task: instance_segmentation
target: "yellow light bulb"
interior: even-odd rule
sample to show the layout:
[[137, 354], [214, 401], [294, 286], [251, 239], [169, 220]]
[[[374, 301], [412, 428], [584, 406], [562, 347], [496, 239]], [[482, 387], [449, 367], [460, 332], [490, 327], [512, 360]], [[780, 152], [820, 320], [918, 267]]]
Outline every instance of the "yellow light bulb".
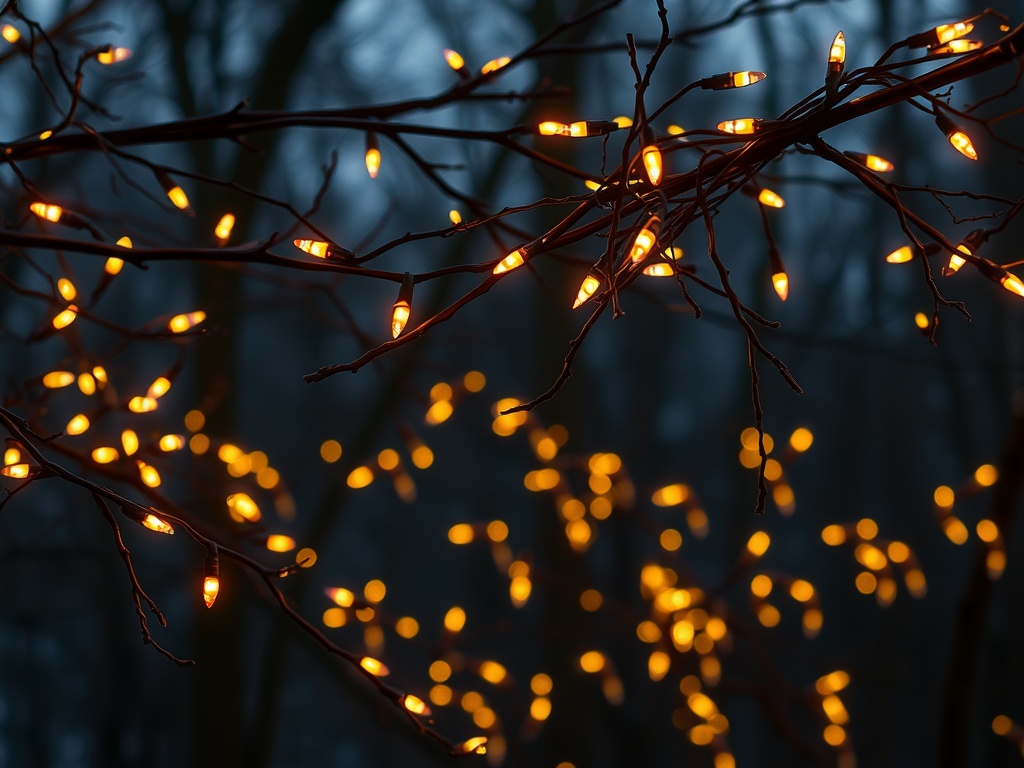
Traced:
[[787, 301], [789, 286], [788, 277], [785, 272], [779, 272], [772, 275], [772, 284], [777, 294], [782, 301]]
[[243, 522], [254, 523], [260, 520], [261, 516], [261, 512], [258, 506], [249, 495], [243, 492], [239, 492], [228, 495], [226, 502], [230, 517], [237, 522]]
[[649, 218], [647, 222], [637, 235], [630, 251], [630, 260], [635, 264], [642, 262], [652, 250], [657, 240], [657, 233], [660, 228], [661, 220], [659, 216], [655, 214]]
[[907, 245], [900, 248], [887, 255], [885, 259], [887, 263], [896, 264], [908, 262], [914, 258], [915, 252], [912, 246]]
[[165, 191], [168, 197], [174, 206], [182, 210], [190, 209], [190, 204], [187, 196], [183, 189], [180, 186], [176, 185]]
[[281, 534], [272, 534], [267, 537], [265, 546], [270, 551], [282, 553], [290, 551], [295, 548], [296, 544], [295, 540], [289, 536]]
[[497, 71], [510, 63], [511, 59], [507, 56], [503, 56], [492, 60], [483, 65], [481, 69], [481, 74], [486, 74]]
[[108, 47], [108, 48], [98, 53], [96, 57], [100, 64], [109, 65], [123, 61], [131, 57], [132, 53], [130, 49], [122, 47]]
[[944, 54], [960, 54], [976, 50], [982, 47], [982, 42], [978, 40], [958, 39], [954, 39], [943, 45], [929, 47], [928, 56]]
[[17, 479], [23, 479], [28, 477], [30, 473], [30, 465], [26, 463], [19, 463], [15, 464], [9, 464], [0, 469], [0, 475]]
[[389, 674], [389, 669], [381, 662], [374, 658], [368, 656], [362, 658], [359, 663], [362, 668], [372, 675], [379, 677], [385, 676]]
[[538, 126], [538, 134], [544, 136], [564, 135], [568, 133], [569, 129], [569, 126], [563, 123], [552, 121], [543, 121]]
[[751, 85], [766, 79], [765, 73], [757, 71], [743, 71], [741, 72], [732, 73], [732, 79], [733, 87], [743, 87]]
[[672, 264], [665, 262], [657, 262], [644, 267], [642, 274], [653, 277], [670, 277], [675, 274], [675, 270]]
[[230, 237], [235, 223], [235, 216], [231, 213], [225, 213], [221, 218], [216, 226], [214, 234], [220, 244], [225, 244]]
[[1024, 284], [1018, 276], [1006, 271], [1000, 280], [1001, 285], [1008, 291], [1024, 297]]
[[148, 487], [155, 488], [161, 486], [161, 478], [157, 469], [154, 467], [145, 463], [140, 460], [136, 460], [136, 462], [142, 482]]
[[103, 464], [111, 463], [119, 458], [119, 453], [116, 448], [108, 446], [102, 446], [94, 449], [91, 453], [92, 458], [96, 463]]
[[68, 279], [63, 277], [58, 280], [57, 286], [58, 291], [65, 300], [71, 302], [77, 295], [77, 290], [72, 282]]
[[524, 246], [510, 253], [495, 266], [491, 273], [495, 275], [502, 274], [517, 268], [524, 264], [527, 251]]
[[9, 24], [4, 24], [0, 29], [0, 34], [7, 42], [12, 44], [17, 42], [21, 37], [20, 32], [13, 26]]
[[77, 317], [77, 307], [74, 305], [69, 305], [67, 308], [59, 313], [53, 318], [52, 323], [53, 327], [58, 330], [65, 328], [74, 322]]
[[157, 409], [158, 405], [156, 398], [142, 396], [135, 396], [130, 399], [128, 405], [129, 410], [135, 413], [144, 413], [151, 412]]
[[662, 178], [663, 170], [662, 156], [659, 149], [656, 144], [651, 143], [644, 147], [642, 151], [642, 158], [649, 179], [652, 185], [657, 186], [660, 182]]
[[139, 442], [137, 435], [133, 430], [127, 429], [122, 432], [121, 439], [122, 444], [125, 454], [129, 456], [133, 455], [138, 450]]
[[328, 242], [305, 239], [296, 239], [292, 242], [296, 247], [312, 256], [320, 258], [328, 258], [330, 254], [330, 247]]
[[763, 187], [760, 191], [757, 198], [760, 203], [768, 207], [781, 208], [785, 206], [785, 202], [783, 198], [772, 190]]
[[838, 65], [839, 71], [845, 63], [846, 57], [846, 45], [844, 32], [840, 31], [835, 37], [831, 45], [829, 55], [829, 65]]
[[974, 27], [973, 23], [967, 22], [958, 22], [953, 24], [941, 25], [935, 28], [934, 32], [936, 40], [940, 45], [949, 43], [970, 33]]
[[174, 333], [182, 333], [203, 322], [206, 318], [206, 313], [200, 310], [174, 316], [168, 323], [168, 328]]
[[172, 526], [160, 518], [152, 514], [147, 514], [141, 522], [142, 525], [154, 531], [170, 535], [174, 533]]
[[65, 429], [65, 432], [70, 435], [78, 435], [83, 433], [89, 429], [90, 423], [89, 419], [83, 414], [78, 414], [69, 421]]
[[411, 694], [406, 694], [402, 700], [402, 704], [405, 709], [414, 714], [421, 715], [430, 715], [431, 711], [428, 705], [420, 698]]
[[759, 127], [760, 119], [752, 118], [739, 118], [720, 122], [716, 128], [721, 131], [732, 134], [741, 135], [746, 135], [755, 133]]
[[587, 275], [582, 283], [580, 287], [572, 308], [576, 309], [584, 303], [589, 300], [601, 285], [601, 280], [597, 277], [593, 275]]
[[112, 276], [118, 274], [123, 267], [124, 263], [122, 259], [115, 257], [109, 257], [106, 261], [104, 269], [106, 273]]
[[214, 576], [208, 576], [204, 578], [203, 589], [203, 597], [207, 609], [212, 607], [219, 593], [219, 579]]
[[455, 71], [463, 70], [465, 67], [465, 60], [459, 53], [451, 49], [443, 49], [443, 54], [448, 65]]
[[381, 165], [381, 153], [377, 145], [374, 134], [368, 134], [367, 139], [367, 147], [365, 153], [365, 164], [368, 174], [371, 179], [376, 179], [378, 175]]
[[181, 450], [185, 444], [184, 436], [175, 434], [166, 434], [161, 437], [158, 443], [160, 450], [167, 452], [171, 452]]
[[461, 224], [463, 220], [460, 212], [456, 209], [449, 210], [449, 219], [453, 225], [457, 225]]
[[69, 385], [75, 381], [75, 375], [68, 371], [52, 371], [43, 376], [42, 383], [44, 387], [52, 389], [61, 388]]
[[147, 391], [147, 397], [156, 399], [161, 397], [168, 392], [171, 387], [171, 381], [165, 377], [161, 376], [154, 380]]
[[40, 202], [35, 202], [29, 206], [32, 213], [48, 221], [55, 223], [59, 222], [64, 209], [57, 205], [47, 204]]
[[962, 131], [957, 130], [947, 136], [948, 140], [955, 149], [965, 156], [972, 160], [977, 160], [978, 156], [971, 140], [967, 134]]

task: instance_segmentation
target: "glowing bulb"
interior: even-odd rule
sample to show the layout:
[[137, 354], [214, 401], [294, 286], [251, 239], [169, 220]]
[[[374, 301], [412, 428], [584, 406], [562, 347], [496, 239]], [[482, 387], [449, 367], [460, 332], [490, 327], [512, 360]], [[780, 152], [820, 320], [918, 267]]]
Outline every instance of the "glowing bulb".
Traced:
[[77, 307], [74, 305], [69, 305], [67, 308], [59, 313], [53, 318], [52, 323], [53, 327], [58, 330], [65, 328], [75, 321], [77, 317]]
[[139, 442], [137, 435], [133, 430], [127, 429], [122, 432], [121, 438], [122, 446], [126, 455], [131, 456], [138, 450]]
[[449, 219], [453, 225], [457, 225], [461, 224], [463, 220], [460, 212], [456, 209], [449, 210]]
[[18, 463], [14, 464], [9, 464], [0, 469], [0, 475], [17, 479], [23, 479], [28, 477], [30, 473], [30, 466], [26, 463]]
[[76, 414], [68, 423], [65, 430], [68, 435], [78, 435], [83, 433], [89, 429], [90, 423], [89, 419], [83, 414]]
[[581, 285], [572, 308], [576, 309], [584, 303], [589, 300], [601, 285], [601, 280], [597, 277], [593, 275], [587, 275]]
[[77, 295], [77, 290], [72, 282], [69, 279], [61, 277], [57, 283], [57, 290], [66, 301], [71, 302]]
[[160, 518], [152, 514], [147, 514], [141, 521], [142, 525], [154, 531], [170, 535], [174, 533], [172, 526]]
[[657, 214], [653, 214], [646, 223], [637, 235], [630, 251], [630, 260], [635, 264], [642, 262], [648, 255], [655, 245], [657, 238], [657, 234], [660, 229], [661, 219]]
[[173, 434], [166, 434], [161, 437], [158, 443], [160, 450], [167, 452], [171, 452], [181, 450], [185, 444], [184, 436]]
[[645, 266], [643, 270], [644, 275], [655, 277], [669, 277], [675, 275], [675, 269], [672, 264], [665, 262], [658, 262]]
[[185, 210], [190, 208], [190, 204], [186, 194], [180, 186], [176, 185], [166, 190], [166, 194], [174, 206], [181, 210]]
[[402, 704], [405, 709], [414, 714], [421, 715], [430, 715], [431, 711], [428, 705], [420, 698], [411, 694], [406, 694], [402, 700]]
[[663, 173], [663, 165], [662, 156], [651, 132], [647, 130], [645, 138], [645, 145], [642, 150], [642, 159], [649, 179], [652, 185], [656, 186], [660, 183]]
[[487, 737], [477, 736], [466, 740], [462, 744], [457, 747], [457, 751], [462, 754], [468, 754], [472, 753], [479, 754], [486, 754], [486, 749]]
[[729, 72], [712, 76], [701, 81], [701, 88], [706, 89], [719, 90], [749, 86], [765, 79], [766, 77], [765, 73], [756, 71], [742, 71], [738, 72]]
[[100, 64], [109, 65], [123, 61], [131, 57], [132, 53], [130, 49], [122, 47], [109, 47], [99, 52], [96, 57]]
[[1000, 279], [1000, 283], [1006, 290], [1021, 296], [1024, 297], [1024, 284], [1018, 276], [1006, 271]]
[[43, 386], [50, 389], [61, 388], [69, 385], [75, 381], [75, 375], [68, 371], [52, 371], [43, 376], [42, 381]]
[[380, 170], [381, 162], [381, 156], [376, 135], [371, 132], [366, 135], [365, 165], [370, 179], [376, 179]]
[[295, 548], [296, 544], [295, 540], [289, 536], [281, 534], [272, 534], [267, 537], [265, 545], [268, 550], [281, 553], [288, 552]]
[[131, 398], [128, 404], [129, 410], [135, 413], [143, 413], [150, 412], [157, 409], [158, 405], [156, 398], [145, 396], [136, 396]]
[[258, 506], [251, 497], [244, 493], [240, 492], [228, 495], [226, 502], [230, 517], [237, 522], [243, 522], [254, 523], [260, 520], [261, 516], [261, 512]]
[[907, 245], [900, 248], [886, 256], [886, 262], [893, 264], [905, 263], [913, 259], [915, 255], [915, 249], [911, 246]]
[[785, 272], [777, 272], [772, 275], [772, 284], [777, 294], [782, 301], [787, 301], [789, 286], [788, 277]]
[[759, 128], [760, 119], [752, 118], [740, 118], [720, 122], [717, 127], [720, 131], [732, 134], [741, 135], [746, 135], [755, 133]]
[[958, 23], [937, 26], [934, 30], [934, 35], [936, 40], [939, 45], [947, 44], [956, 39], [963, 37], [971, 32], [975, 26], [969, 22], [956, 22]]
[[147, 486], [151, 488], [155, 488], [161, 486], [161, 478], [157, 469], [154, 467], [145, 463], [140, 460], [136, 460], [136, 462], [142, 482]]
[[4, 24], [0, 29], [0, 34], [7, 42], [12, 44], [17, 42], [21, 36], [19, 31], [13, 26], [9, 24]]
[[405, 327], [411, 313], [411, 309], [408, 302], [400, 300], [394, 304], [392, 319], [392, 332], [393, 338], [397, 338], [401, 333]]
[[525, 262], [527, 251], [525, 246], [510, 253], [506, 256], [493, 268], [492, 273], [495, 275], [502, 274], [522, 266]]
[[846, 47], [845, 36], [843, 32], [839, 31], [835, 37], [831, 45], [829, 55], [829, 71], [841, 72], [845, 64], [846, 56]]
[[168, 323], [169, 330], [173, 333], [182, 333], [203, 322], [206, 318], [206, 313], [200, 310], [174, 316]]
[[106, 446], [96, 448], [91, 452], [92, 460], [99, 464], [105, 464], [113, 462], [119, 458], [119, 453], [116, 448]]
[[969, 159], [977, 161], [978, 157], [977, 153], [968, 135], [958, 126], [953, 121], [950, 117], [943, 112], [936, 113], [936, 125], [944, 134], [952, 146], [959, 152]]
[[458, 72], [465, 71], [465, 60], [459, 53], [451, 49], [445, 48], [443, 52], [444, 57], [448, 65], [454, 70]]
[[510, 63], [511, 58], [507, 56], [502, 56], [485, 63], [481, 69], [481, 74], [485, 75], [498, 70], [504, 67]]
[[928, 55], [953, 54], [960, 54], [976, 50], [982, 47], [982, 42], [977, 40], [959, 39], [954, 39], [943, 45], [930, 46], [928, 50]]
[[783, 198], [773, 191], [764, 187], [758, 194], [757, 198], [760, 203], [768, 207], [781, 208], [785, 206], [785, 202]]
[[218, 243], [222, 245], [226, 243], [230, 237], [235, 223], [235, 216], [231, 213], [225, 213], [219, 221], [215, 229], [214, 233]]
[[63, 208], [57, 205], [47, 204], [40, 202], [36, 202], [29, 205], [30, 211], [39, 217], [51, 222], [55, 223], [59, 222], [63, 212]]
[[204, 602], [207, 608], [211, 608], [215, 601], [219, 592], [219, 578], [215, 576], [208, 576], [204, 578], [203, 589], [203, 596]]
[[366, 656], [361, 659], [359, 663], [362, 668], [369, 673], [377, 677], [385, 676], [389, 674], [389, 669], [380, 661], [372, 657]]

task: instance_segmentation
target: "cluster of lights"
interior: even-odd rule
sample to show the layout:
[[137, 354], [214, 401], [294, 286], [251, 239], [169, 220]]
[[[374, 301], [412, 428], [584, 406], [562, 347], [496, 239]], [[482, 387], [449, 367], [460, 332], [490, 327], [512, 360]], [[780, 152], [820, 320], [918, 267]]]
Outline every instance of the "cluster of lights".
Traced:
[[785, 448], [777, 459], [770, 456], [775, 448], [775, 440], [767, 433], [760, 434], [756, 428], [751, 427], [742, 431], [740, 437], [741, 449], [738, 457], [741, 465], [749, 469], [757, 469], [761, 467], [761, 455], [760, 446], [763, 442], [765, 455], [769, 456], [764, 465], [764, 476], [772, 495], [773, 502], [784, 516], [791, 516], [795, 510], [795, 495], [785, 476], [784, 468], [792, 462], [796, 457], [809, 449], [813, 443], [813, 433], [805, 427], [798, 428], [791, 434]]
[[927, 590], [927, 580], [910, 547], [900, 540], [886, 540], [878, 538], [878, 525], [872, 518], [864, 518], [853, 524], [830, 524], [822, 530], [821, 537], [826, 544], [834, 547], [846, 545], [852, 548], [855, 559], [862, 569], [855, 578], [855, 585], [858, 592], [867, 595], [874, 594], [880, 607], [888, 607], [895, 600], [897, 593], [897, 582], [893, 565], [900, 571], [907, 590], [914, 598], [923, 598]]
[[[940, 485], [933, 492], [934, 511], [938, 522], [944, 533], [951, 542], [957, 545], [963, 545], [968, 541], [970, 534], [967, 525], [953, 511], [957, 496], [970, 497], [994, 485], [998, 481], [999, 475], [997, 468], [990, 464], [983, 464], [977, 468], [970, 478], [963, 484], [959, 493], [947, 485]], [[975, 524], [975, 531], [978, 537], [986, 546], [986, 564], [989, 577], [994, 580], [999, 578], [1005, 569], [1007, 560], [1005, 544], [999, 525], [992, 519], [982, 518]]]

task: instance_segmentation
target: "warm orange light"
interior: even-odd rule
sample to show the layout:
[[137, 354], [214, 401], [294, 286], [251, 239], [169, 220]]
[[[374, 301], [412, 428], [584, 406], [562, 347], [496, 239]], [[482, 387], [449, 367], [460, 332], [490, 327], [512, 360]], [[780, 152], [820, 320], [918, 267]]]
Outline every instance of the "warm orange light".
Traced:
[[203, 322], [206, 318], [206, 312], [199, 310], [193, 312], [176, 315], [168, 322], [168, 328], [174, 333], [181, 333]]
[[215, 576], [208, 576], [204, 578], [203, 589], [203, 596], [204, 602], [207, 608], [211, 608], [216, 600], [219, 590], [219, 578]]
[[143, 413], [150, 412], [157, 409], [158, 405], [157, 400], [151, 397], [137, 396], [131, 398], [128, 404], [129, 410], [135, 413]]
[[411, 694], [406, 694], [402, 700], [402, 704], [405, 709], [414, 714], [421, 715], [430, 715], [431, 711], [429, 707], [423, 700], [416, 696]]
[[772, 283], [776, 293], [782, 301], [786, 301], [788, 296], [789, 286], [788, 275], [784, 272], [777, 272], [772, 275]]
[[635, 264], [642, 262], [652, 250], [657, 240], [657, 234], [660, 228], [661, 220], [657, 214], [653, 214], [648, 220], [637, 235], [630, 251], [630, 260]]
[[511, 58], [507, 56], [502, 56], [485, 63], [481, 69], [481, 74], [486, 74], [497, 71], [510, 63]]
[[449, 212], [449, 219], [453, 225], [457, 225], [461, 224], [463, 220], [460, 212], [456, 209], [451, 209]]
[[497, 685], [503, 682], [507, 676], [507, 670], [503, 665], [495, 661], [487, 660], [480, 664], [478, 672], [483, 679], [492, 684]]
[[766, 77], [765, 73], [756, 71], [742, 71], [738, 72], [729, 72], [709, 77], [701, 81], [701, 88], [706, 89], [719, 90], [732, 88], [736, 88], [748, 86], [764, 80]]
[[29, 205], [30, 211], [39, 217], [51, 222], [55, 223], [59, 222], [64, 210], [58, 205], [47, 204], [40, 202], [36, 202]]
[[28, 477], [30, 473], [30, 465], [26, 463], [16, 463], [12, 464], [9, 464], [0, 469], [0, 475], [17, 479], [23, 479]]
[[142, 482], [147, 486], [151, 488], [155, 488], [160, 486], [162, 482], [158, 470], [154, 467], [145, 463], [140, 460], [136, 460], [136, 462]]
[[781, 208], [785, 206], [785, 202], [782, 197], [772, 190], [765, 188], [760, 190], [757, 198], [760, 203], [768, 207]]
[[235, 216], [231, 213], [225, 213], [221, 218], [216, 226], [214, 234], [221, 246], [226, 243], [230, 237], [235, 223]]
[[969, 159], [977, 161], [978, 157], [977, 153], [968, 135], [958, 126], [953, 121], [950, 117], [943, 112], [936, 113], [936, 125], [944, 134], [952, 146], [959, 152]]
[[645, 266], [642, 274], [653, 277], [669, 277], [676, 274], [675, 268], [672, 264], [665, 262], [656, 262]]
[[663, 173], [663, 163], [661, 153], [657, 145], [654, 141], [653, 135], [648, 134], [645, 145], [642, 150], [642, 159], [649, 179], [652, 185], [656, 186], [660, 183]]
[[261, 517], [261, 512], [258, 506], [251, 497], [242, 492], [238, 492], [229, 495], [226, 500], [227, 507], [231, 518], [237, 522], [241, 522], [256, 523]]
[[127, 456], [131, 456], [138, 450], [139, 444], [138, 438], [135, 432], [131, 429], [127, 429], [122, 432], [121, 440], [124, 451]]
[[974, 27], [973, 23], [967, 22], [958, 22], [953, 24], [941, 25], [935, 28], [934, 33], [937, 43], [941, 45], [949, 43], [954, 40], [963, 37], [971, 32]]
[[377, 178], [381, 165], [381, 154], [375, 133], [367, 133], [366, 138], [365, 165], [368, 173], [371, 179]]
[[174, 531], [170, 524], [169, 524], [160, 518], [152, 514], [147, 514], [141, 521], [142, 525], [154, 531], [166, 534], [173, 534]]
[[443, 54], [448, 65], [457, 72], [465, 69], [465, 60], [459, 53], [451, 49], [443, 49]]
[[492, 273], [495, 275], [502, 274], [522, 266], [525, 262], [527, 251], [525, 246], [510, 253], [506, 256], [493, 268]]
[[411, 308], [408, 302], [400, 300], [393, 306], [392, 323], [392, 332], [393, 338], [397, 338], [405, 328], [411, 313]]
[[72, 282], [68, 279], [63, 277], [58, 279], [57, 286], [57, 290], [66, 301], [71, 302], [77, 295], [77, 290]]
[[[118, 274], [124, 266], [124, 260], [117, 257], [109, 257], [106, 261], [104, 269], [106, 273], [112, 276]], [[129, 249], [133, 247], [131, 239], [126, 236], [119, 238], [116, 244], [122, 247]]]
[[739, 118], [720, 122], [717, 127], [720, 131], [732, 134], [741, 135], [746, 135], [755, 133], [759, 127], [760, 119], [752, 118]]
[[584, 672], [591, 673], [597, 673], [604, 669], [606, 665], [606, 657], [599, 651], [594, 650], [583, 653], [579, 660], [580, 667]]
[[90, 423], [89, 419], [83, 414], [78, 414], [69, 421], [65, 429], [66, 433], [70, 435], [78, 435], [83, 433], [89, 429]]
[[948, 42], [948, 44], [929, 47], [928, 54], [930, 56], [944, 54], [960, 54], [976, 50], [982, 47], [982, 42], [978, 40], [960, 39], [956, 39]]
[[468, 754], [472, 753], [479, 754], [486, 754], [486, 749], [487, 737], [477, 736], [467, 740], [457, 747], [457, 751], [462, 754]]
[[58, 330], [65, 328], [75, 321], [78, 309], [76, 305], [69, 305], [66, 309], [57, 314], [52, 321], [53, 327]]
[[289, 536], [281, 534], [272, 534], [267, 537], [265, 545], [268, 550], [281, 553], [288, 552], [295, 548], [296, 544], [295, 540]]
[[52, 371], [43, 376], [42, 383], [44, 387], [53, 389], [57, 388], [61, 388], [69, 385], [75, 381], [75, 377], [73, 373], [68, 371]]
[[1000, 279], [1000, 284], [1007, 290], [1020, 296], [1024, 297], [1024, 282], [1017, 276], [1009, 272], [1004, 272], [1003, 276]]
[[591, 274], [586, 276], [580, 287], [572, 308], [576, 309], [591, 298], [600, 286], [601, 279]]
[[103, 464], [111, 463], [112, 462], [119, 458], [119, 453], [115, 447], [103, 446], [94, 449], [91, 453], [92, 458], [96, 463]]
[[389, 674], [389, 669], [380, 661], [372, 657], [366, 656], [361, 659], [359, 663], [363, 669], [374, 676], [381, 677], [385, 676]]
[[844, 32], [839, 31], [836, 35], [831, 45], [829, 55], [829, 70], [838, 72], [842, 71], [846, 58], [846, 44]]
[[887, 263], [896, 264], [905, 263], [913, 259], [915, 255], [915, 248], [909, 245], [906, 245], [887, 255], [885, 259]]
[[767, 551], [770, 545], [770, 537], [765, 531], [756, 531], [749, 539], [746, 546], [747, 551], [752, 555], [756, 557], [762, 557]]
[[343, 608], [351, 607], [354, 603], [355, 597], [354, 593], [350, 590], [343, 588], [329, 588], [325, 590], [327, 597], [339, 606]]
[[99, 52], [96, 57], [100, 64], [109, 65], [123, 61], [131, 57], [132, 53], [130, 49], [122, 47], [109, 47]]
[[164, 434], [157, 443], [161, 451], [170, 452], [181, 450], [185, 444], [184, 436], [175, 434]]
[[876, 155], [868, 154], [862, 156], [850, 154], [872, 171], [884, 173], [894, 171], [894, 165], [886, 159]]
[[0, 29], [0, 34], [7, 42], [12, 44], [17, 42], [21, 36], [19, 31], [13, 26], [9, 24], [4, 24]]

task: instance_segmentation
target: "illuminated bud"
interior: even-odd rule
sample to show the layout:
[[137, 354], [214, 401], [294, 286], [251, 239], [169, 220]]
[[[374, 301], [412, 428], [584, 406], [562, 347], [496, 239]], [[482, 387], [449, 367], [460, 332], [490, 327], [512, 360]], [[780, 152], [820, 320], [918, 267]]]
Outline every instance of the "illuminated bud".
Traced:
[[511, 58], [507, 56], [502, 56], [487, 62], [481, 69], [481, 74], [485, 75], [496, 71], [504, 67], [510, 63]]
[[389, 669], [380, 661], [372, 657], [367, 656], [362, 658], [359, 663], [362, 668], [369, 673], [377, 677], [385, 676], [389, 674]]
[[836, 35], [831, 45], [828, 60], [828, 74], [834, 76], [842, 73], [845, 66], [846, 54], [846, 44], [844, 32], [839, 31]]
[[55, 223], [59, 222], [63, 213], [63, 209], [57, 205], [47, 204], [40, 202], [36, 202], [29, 205], [30, 211], [39, 217], [51, 222]]
[[225, 245], [230, 237], [235, 223], [235, 216], [231, 213], [225, 213], [218, 222], [214, 233], [219, 245]]
[[127, 429], [122, 432], [121, 439], [122, 444], [125, 454], [129, 456], [133, 455], [138, 450], [139, 442], [137, 435], [133, 430]]
[[718, 130], [727, 133], [739, 135], [745, 135], [752, 134], [758, 131], [760, 126], [761, 120], [756, 118], [740, 118], [721, 122], [717, 125]]
[[207, 608], [211, 608], [216, 600], [219, 590], [219, 555], [217, 545], [211, 541], [208, 545], [208, 549], [205, 562], [205, 570], [203, 588], [203, 594], [204, 602]]
[[272, 534], [267, 537], [265, 544], [266, 548], [270, 551], [282, 553], [290, 551], [295, 548], [296, 544], [295, 540], [291, 537], [283, 534]]
[[970, 256], [974, 254], [977, 249], [987, 238], [987, 232], [983, 229], [979, 228], [971, 231], [957, 247], [957, 251], [950, 254], [949, 262], [943, 267], [942, 272], [944, 277], [950, 276], [958, 271], [967, 260], [960, 255], [960, 253]]
[[661, 218], [656, 214], [652, 214], [637, 235], [631, 248], [629, 256], [633, 264], [641, 263], [648, 255], [654, 247], [661, 224]]
[[153, 514], [146, 514], [139, 522], [144, 526], [154, 531], [170, 535], [174, 533], [174, 531], [170, 524]]
[[743, 187], [743, 192], [747, 195], [754, 198], [764, 206], [774, 208], [781, 208], [785, 206], [785, 201], [779, 194], [768, 188], [760, 188], [753, 184], [749, 184]]
[[875, 172], [890, 172], [894, 170], [894, 165], [889, 161], [876, 155], [847, 151], [842, 153], [847, 157]]
[[132, 52], [129, 48], [108, 46], [97, 53], [96, 57], [100, 64], [109, 65], [121, 62], [131, 57]]
[[402, 333], [411, 314], [411, 305], [414, 283], [414, 278], [411, 272], [406, 272], [396, 301], [393, 307], [392, 320], [392, 332], [393, 338], [396, 338]]
[[163, 171], [157, 171], [156, 174], [157, 179], [168, 198], [176, 208], [185, 212], [190, 215], [194, 214], [187, 196], [181, 186], [177, 184]]
[[83, 414], [76, 414], [68, 423], [64, 431], [69, 435], [77, 435], [82, 434], [90, 428], [90, 420]]
[[601, 285], [601, 279], [589, 273], [584, 279], [579, 289], [577, 296], [573, 305], [574, 310], [590, 299]]
[[463, 220], [460, 212], [456, 209], [449, 210], [449, 218], [452, 224], [457, 226], [457, 225], [461, 224]]
[[652, 185], [657, 186], [661, 181], [663, 174], [663, 167], [662, 156], [655, 139], [652, 131], [648, 128], [644, 132], [642, 155], [642, 159], [649, 179]]
[[419, 715], [430, 715], [431, 711], [428, 705], [420, 698], [411, 694], [405, 694], [402, 698], [402, 706], [411, 713]]
[[156, 398], [145, 396], [135, 396], [130, 399], [128, 405], [129, 410], [135, 413], [143, 413], [150, 412], [157, 409], [158, 405]]
[[779, 253], [773, 246], [770, 250], [770, 258], [772, 273], [772, 283], [775, 290], [780, 299], [785, 302], [788, 296], [789, 284], [787, 275]]
[[366, 135], [366, 140], [365, 163], [367, 171], [371, 179], [377, 178], [380, 169], [381, 161], [381, 155], [376, 134], [369, 131]]
[[0, 469], [0, 475], [16, 479], [24, 479], [28, 477], [31, 471], [30, 465], [26, 463], [15, 463], [6, 465]]
[[136, 460], [136, 462], [142, 482], [147, 486], [151, 488], [155, 488], [160, 486], [162, 481], [158, 471], [155, 467], [151, 466], [140, 460]]
[[325, 259], [342, 259], [351, 258], [356, 255], [348, 250], [327, 242], [307, 239], [295, 239], [292, 244], [296, 247], [312, 256]]
[[75, 377], [73, 373], [68, 371], [53, 371], [44, 375], [42, 379], [42, 383], [44, 387], [51, 389], [61, 388], [69, 385], [75, 381]]
[[952, 24], [940, 25], [933, 29], [913, 36], [907, 39], [906, 44], [908, 48], [929, 48], [947, 44], [970, 33], [975, 26], [969, 22], [959, 22]]
[[64, 300], [70, 302], [77, 296], [77, 290], [72, 282], [66, 278], [60, 278], [57, 283], [57, 289]]
[[53, 327], [58, 330], [65, 328], [75, 321], [78, 310], [77, 306], [72, 304], [55, 316], [52, 321]]
[[158, 445], [161, 451], [170, 452], [181, 450], [185, 444], [185, 440], [182, 435], [172, 434], [167, 434], [162, 436], [158, 442]]
[[226, 504], [231, 518], [237, 522], [243, 522], [254, 523], [260, 520], [261, 516], [261, 512], [258, 506], [251, 497], [244, 493], [238, 492], [229, 495], [226, 500]]
[[982, 42], [977, 40], [961, 39], [954, 39], [943, 45], [929, 47], [928, 52], [929, 56], [936, 56], [942, 54], [960, 54], [976, 50], [982, 47]]
[[486, 754], [486, 749], [487, 737], [478, 736], [468, 739], [456, 747], [456, 752], [460, 754]]
[[952, 146], [959, 152], [969, 159], [977, 161], [978, 157], [977, 153], [968, 135], [958, 126], [953, 121], [949, 116], [941, 112], [936, 112], [936, 125], [943, 133]]
[[447, 64], [463, 78], [469, 78], [470, 74], [466, 66], [464, 58], [457, 52], [451, 49], [446, 48], [443, 52]]
[[887, 263], [896, 264], [907, 262], [911, 260], [917, 255], [915, 247], [908, 245], [906, 245], [887, 255], [885, 259]]
[[1019, 277], [997, 265], [985, 259], [980, 259], [977, 264], [979, 270], [986, 277], [994, 282], [997, 282], [1008, 291], [1018, 295], [1024, 297], [1024, 284]]
[[702, 89], [721, 90], [748, 86], [764, 80], [766, 77], [765, 73], [756, 71], [743, 71], [739, 72], [729, 72], [712, 76], [701, 80], [700, 83]]
[[524, 264], [528, 253], [527, 247], [523, 246], [505, 256], [492, 270], [492, 274], [499, 275], [517, 268]]
[[169, 330], [174, 333], [182, 333], [203, 322], [206, 318], [206, 313], [200, 310], [187, 313], [180, 314], [171, 318], [168, 324]]
[[21, 36], [19, 31], [13, 26], [9, 24], [4, 24], [0, 29], [0, 34], [7, 42], [12, 44], [17, 42]]
[[100, 464], [105, 464], [113, 462], [119, 458], [119, 454], [116, 448], [108, 446], [94, 448], [91, 454], [93, 461]]
[[669, 277], [675, 275], [675, 268], [671, 263], [665, 262], [655, 262], [644, 267], [643, 272], [644, 275], [654, 277]]

